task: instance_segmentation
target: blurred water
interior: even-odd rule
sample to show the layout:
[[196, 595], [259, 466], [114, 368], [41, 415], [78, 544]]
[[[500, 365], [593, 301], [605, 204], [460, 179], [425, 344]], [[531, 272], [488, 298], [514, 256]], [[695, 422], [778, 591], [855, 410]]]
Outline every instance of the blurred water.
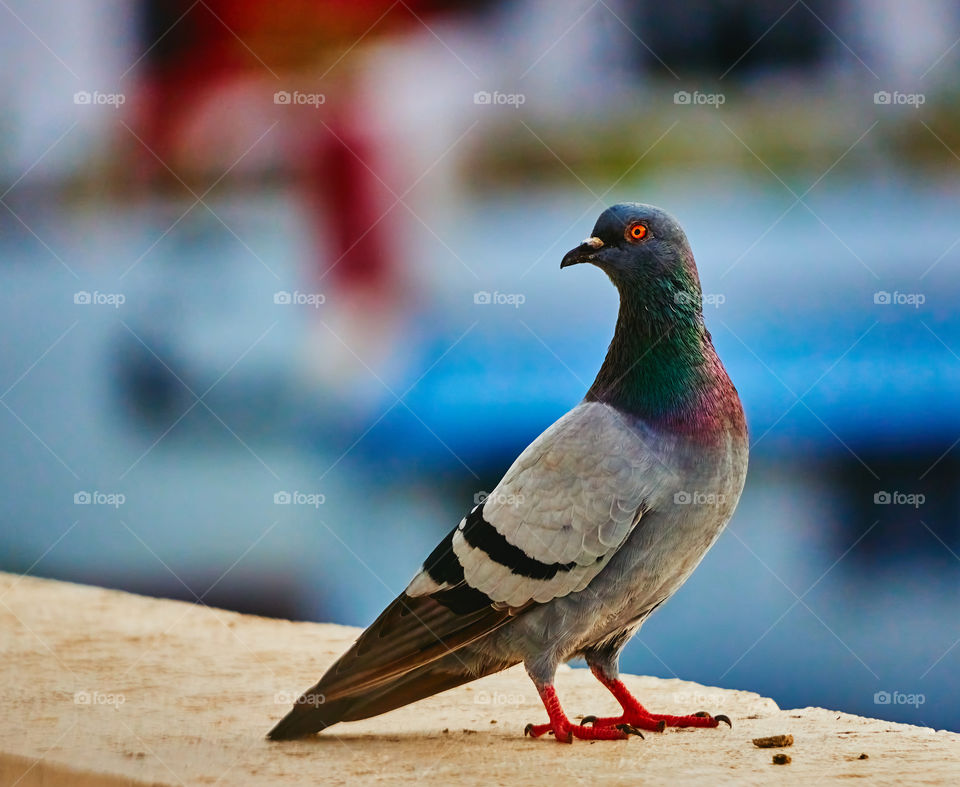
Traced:
[[[362, 343], [331, 291], [321, 310], [274, 304], [276, 291], [310, 291], [309, 275], [295, 262], [309, 257], [308, 235], [285, 194], [210, 204], [233, 226], [244, 227], [242, 244], [208, 216], [192, 216], [157, 240], [183, 207], [158, 203], [92, 216], [38, 207], [32, 227], [48, 246], [14, 225], [3, 228], [0, 317], [7, 337], [0, 363], [2, 466], [0, 568], [111, 585], [255, 611], [362, 625], [402, 588], [426, 553], [532, 438], [581, 397], [600, 361], [615, 319], [616, 293], [594, 268], [557, 269], [562, 253], [588, 234], [600, 206], [576, 191], [442, 200], [425, 219], [446, 241], [415, 225], [403, 240], [416, 290], [413, 312]], [[706, 319], [743, 398], [756, 447], [745, 497], [730, 528], [686, 586], [647, 625], [625, 654], [625, 669], [759, 691], [787, 706], [819, 705], [920, 724], [960, 729], [954, 700], [959, 689], [960, 646], [956, 467], [948, 456], [927, 479], [933, 512], [873, 508], [872, 495], [900, 477], [870, 468], [904, 467], [909, 484], [960, 436], [960, 334], [954, 192], [896, 180], [824, 184], [778, 221], [794, 200], [784, 190], [718, 177], [709, 190], [683, 179], [624, 187], [605, 200], [640, 199], [669, 207], [688, 227], [706, 293], [724, 296]], [[924, 293], [922, 309], [874, 303], [876, 292]], [[123, 493], [123, 506], [74, 505], [75, 492]], [[73, 304], [77, 291], [124, 294], [121, 307]], [[276, 505], [273, 496], [282, 491], [324, 495], [322, 505]], [[925, 694], [923, 705], [874, 704], [878, 691]], [[524, 298], [521, 306], [474, 302], [484, 292]], [[914, 552], [890, 548], [892, 533], [917, 546]]]

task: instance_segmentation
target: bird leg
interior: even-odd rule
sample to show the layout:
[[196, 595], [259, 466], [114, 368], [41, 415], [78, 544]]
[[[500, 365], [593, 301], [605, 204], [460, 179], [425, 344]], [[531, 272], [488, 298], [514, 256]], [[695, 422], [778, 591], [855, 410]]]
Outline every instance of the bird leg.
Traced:
[[552, 684], [546, 684], [537, 688], [550, 720], [549, 724], [534, 725], [529, 723], [524, 731], [525, 735], [537, 738], [547, 733], [552, 733], [558, 742], [572, 743], [574, 737], [586, 740], [625, 740], [631, 735], [643, 736], [639, 731], [627, 723], [603, 725], [588, 727], [571, 723], [564, 712]]
[[705, 712], [684, 716], [651, 713], [644, 708], [619, 679], [609, 677], [596, 666], [591, 666], [591, 670], [596, 678], [613, 694], [623, 709], [622, 716], [600, 718], [589, 716], [584, 718], [582, 724], [592, 723], [594, 729], [616, 727], [620, 725], [629, 725], [638, 729], [652, 731], [663, 731], [665, 727], [686, 727], [717, 728], [721, 721], [732, 727], [730, 719], [724, 715], [713, 716]]

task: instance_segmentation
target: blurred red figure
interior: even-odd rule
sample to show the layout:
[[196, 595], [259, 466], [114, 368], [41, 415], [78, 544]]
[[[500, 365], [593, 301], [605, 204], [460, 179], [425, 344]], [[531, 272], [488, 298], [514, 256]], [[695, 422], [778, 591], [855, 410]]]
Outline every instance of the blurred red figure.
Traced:
[[[208, 0], [197, 5], [188, 0], [150, 0], [141, 7], [142, 44], [147, 53], [139, 68], [142, 87], [139, 117], [134, 120], [137, 133], [157, 156], [201, 194], [235, 161], [213, 162], [201, 153], [225, 155], [217, 136], [230, 137], [252, 120], [228, 105], [213, 115], [214, 130], [201, 145], [192, 132], [198, 116], [237, 92], [237, 86], [254, 84], [270, 102], [275, 90], [301, 86], [325, 95], [323, 107], [283, 106], [282, 119], [294, 125], [270, 167], [278, 165], [301, 183], [314, 235], [315, 263], [314, 284], [336, 290], [340, 297], [396, 307], [404, 289], [395, 244], [390, 244], [388, 214], [395, 199], [381, 180], [389, 182], [390, 172], [381, 165], [404, 157], [389, 154], [386, 135], [367, 132], [377, 124], [369, 122], [351, 76], [364, 51], [355, 45], [418, 26], [440, 10], [442, 3], [412, 2], [392, 8], [389, 3], [358, 0], [289, 0], [280, 7], [265, 0]], [[169, 173], [147, 150], [141, 150], [138, 163], [141, 176], [152, 179]], [[240, 155], [269, 124], [259, 116], [243, 142], [237, 140]], [[230, 176], [240, 176], [265, 155], [252, 153]]]

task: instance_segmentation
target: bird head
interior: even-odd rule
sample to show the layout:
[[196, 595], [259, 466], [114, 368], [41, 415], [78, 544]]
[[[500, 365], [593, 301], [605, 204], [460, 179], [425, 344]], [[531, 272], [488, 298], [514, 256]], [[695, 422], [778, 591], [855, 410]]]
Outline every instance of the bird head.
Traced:
[[695, 264], [685, 233], [676, 219], [666, 212], [654, 206], [638, 203], [621, 203], [608, 208], [599, 217], [590, 236], [563, 257], [561, 268], [587, 262], [603, 270], [623, 295], [642, 296], [646, 300], [662, 301], [674, 308], [692, 307], [699, 311], [702, 296]]

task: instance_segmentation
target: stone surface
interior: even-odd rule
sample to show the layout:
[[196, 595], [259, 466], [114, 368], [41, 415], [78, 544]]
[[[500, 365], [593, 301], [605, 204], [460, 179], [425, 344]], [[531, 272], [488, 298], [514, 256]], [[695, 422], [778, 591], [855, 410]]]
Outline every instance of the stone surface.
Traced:
[[[545, 722], [545, 714], [527, 677], [519, 667], [371, 720], [341, 725], [311, 740], [272, 744], [263, 738], [268, 729], [359, 633], [353, 628], [257, 618], [210, 608], [90, 587], [0, 573], [0, 654], [3, 706], [0, 716], [0, 785], [131, 785], [382, 784], [404, 783], [508, 785], [575, 783], [606, 784], [709, 784], [830, 783], [861, 779], [870, 784], [960, 783], [960, 735], [864, 718], [817, 708], [783, 711], [771, 700], [749, 692], [716, 689], [678, 680], [626, 676], [625, 681], [651, 710], [680, 714], [704, 709], [730, 715], [734, 729], [674, 730], [621, 742], [575, 742], [570, 746], [522, 737], [526, 722]], [[617, 705], [585, 670], [562, 670], [557, 689], [570, 715], [613, 714]], [[793, 734], [789, 765], [773, 765], [770, 751], [754, 747], [752, 738]]]

